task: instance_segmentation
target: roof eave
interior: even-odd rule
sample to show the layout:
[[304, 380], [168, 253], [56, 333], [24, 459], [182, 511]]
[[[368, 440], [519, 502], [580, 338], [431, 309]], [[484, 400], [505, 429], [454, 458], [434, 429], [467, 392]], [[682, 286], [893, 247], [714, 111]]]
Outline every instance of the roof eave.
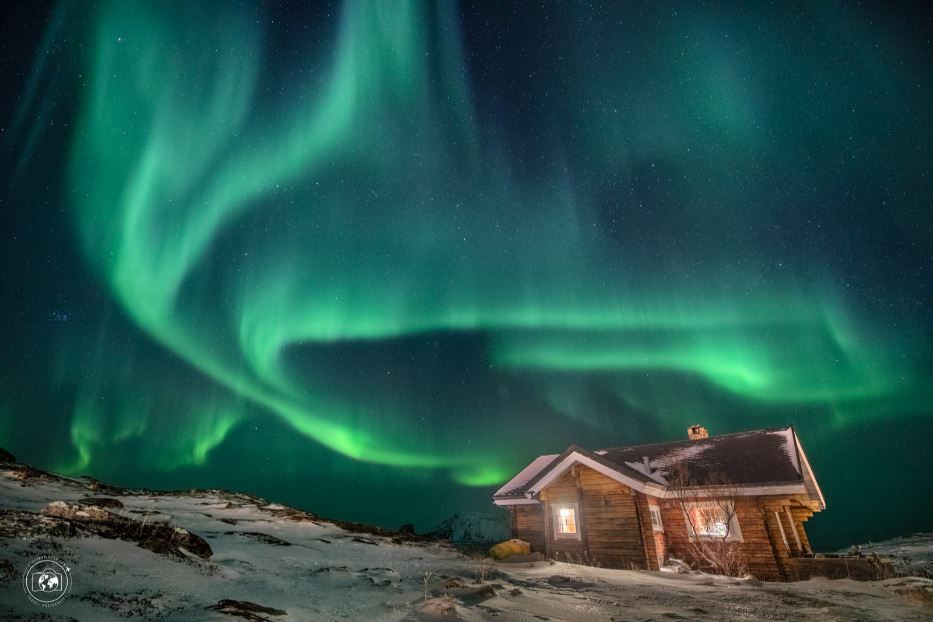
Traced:
[[821, 510], [825, 510], [827, 506], [821, 489], [817, 481], [801, 443], [794, 427], [791, 425], [791, 429], [801, 466], [801, 476], [805, 485], [808, 474], [813, 484], [815, 490], [817, 494], [816, 500], [819, 504]]

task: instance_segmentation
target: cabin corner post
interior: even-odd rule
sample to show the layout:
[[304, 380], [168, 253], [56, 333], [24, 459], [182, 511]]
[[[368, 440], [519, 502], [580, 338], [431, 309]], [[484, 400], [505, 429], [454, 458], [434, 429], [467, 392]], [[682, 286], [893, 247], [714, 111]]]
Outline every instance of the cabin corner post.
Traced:
[[775, 518], [781, 528], [785, 532], [786, 541], [785, 543], [790, 557], [800, 557], [803, 553], [801, 543], [792, 518], [787, 505], [783, 505], [776, 514]]
[[652, 525], [650, 513], [649, 502], [647, 495], [633, 491], [635, 505], [635, 510], [639, 533], [642, 541], [642, 549], [644, 556], [645, 568], [648, 570], [660, 570], [660, 563], [654, 536], [654, 529]]
[[805, 550], [802, 544], [797, 524], [792, 513], [789, 505], [784, 507], [786, 517], [787, 517], [793, 537], [793, 540], [796, 546], [796, 551], [797, 555], [802, 556], [806, 554]]
[[780, 580], [785, 582], [789, 580], [788, 575], [778, 550], [769, 520], [769, 513], [760, 502], [757, 507], [762, 518], [763, 524], [778, 573]]
[[580, 480], [579, 470], [574, 467], [573, 474], [575, 482], [577, 509], [578, 514], [576, 518], [581, 540], [585, 562], [589, 565], [593, 565], [593, 560], [591, 559], [590, 550], [588, 539], [587, 521], [584, 509], [584, 498]]
[[791, 511], [794, 521], [795, 528], [801, 541], [801, 546], [805, 556], [812, 556], [813, 552], [804, 524], [813, 514], [812, 510], [806, 507], [794, 507]]

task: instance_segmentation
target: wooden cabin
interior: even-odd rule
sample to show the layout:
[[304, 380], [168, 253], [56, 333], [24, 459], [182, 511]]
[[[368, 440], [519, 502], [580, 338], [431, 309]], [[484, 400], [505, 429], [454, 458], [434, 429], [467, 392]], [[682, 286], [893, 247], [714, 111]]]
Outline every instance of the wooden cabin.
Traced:
[[796, 580], [794, 558], [813, 556], [804, 525], [813, 514], [826, 508], [824, 498], [793, 427], [760, 430], [710, 437], [702, 426], [691, 426], [687, 440], [590, 451], [573, 445], [559, 454], [539, 456], [494, 494], [493, 503], [510, 509], [512, 536], [526, 541], [549, 558], [605, 567], [658, 570], [669, 559], [681, 559], [693, 568], [704, 569], [708, 564], [705, 547], [723, 547], [740, 556], [746, 572], [762, 580]]

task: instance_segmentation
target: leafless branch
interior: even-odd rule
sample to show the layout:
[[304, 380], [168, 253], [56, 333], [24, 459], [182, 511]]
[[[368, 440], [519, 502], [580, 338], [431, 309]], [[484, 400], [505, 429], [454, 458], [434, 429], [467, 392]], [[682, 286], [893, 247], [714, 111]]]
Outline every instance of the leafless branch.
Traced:
[[670, 468], [667, 478], [676, 503], [682, 511], [688, 531], [687, 537], [689, 562], [700, 569], [710, 573], [732, 576], [744, 576], [747, 572], [747, 566], [742, 547], [735, 534], [738, 489], [727, 480], [716, 474], [705, 474], [701, 477], [694, 476], [683, 465], [679, 464]]

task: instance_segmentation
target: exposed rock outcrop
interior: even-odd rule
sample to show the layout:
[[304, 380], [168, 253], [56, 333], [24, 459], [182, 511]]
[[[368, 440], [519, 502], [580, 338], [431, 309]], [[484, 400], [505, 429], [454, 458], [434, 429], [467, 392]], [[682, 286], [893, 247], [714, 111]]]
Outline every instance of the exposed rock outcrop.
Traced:
[[241, 601], [229, 599], [220, 600], [216, 605], [206, 607], [206, 609], [245, 619], [251, 622], [260, 622], [269, 620], [268, 616], [283, 616], [288, 615], [286, 611], [263, 606], [247, 601]]
[[139, 546], [160, 554], [183, 559], [192, 554], [203, 559], [209, 559], [213, 552], [205, 540], [183, 528], [160, 522], [141, 522], [94, 505], [71, 504], [61, 501], [54, 501], [41, 510], [44, 517], [64, 521], [71, 525], [75, 535], [93, 535], [104, 538], [136, 542]]
[[95, 506], [102, 508], [115, 509], [122, 509], [125, 505], [117, 499], [106, 497], [88, 497], [77, 501], [80, 505]]

